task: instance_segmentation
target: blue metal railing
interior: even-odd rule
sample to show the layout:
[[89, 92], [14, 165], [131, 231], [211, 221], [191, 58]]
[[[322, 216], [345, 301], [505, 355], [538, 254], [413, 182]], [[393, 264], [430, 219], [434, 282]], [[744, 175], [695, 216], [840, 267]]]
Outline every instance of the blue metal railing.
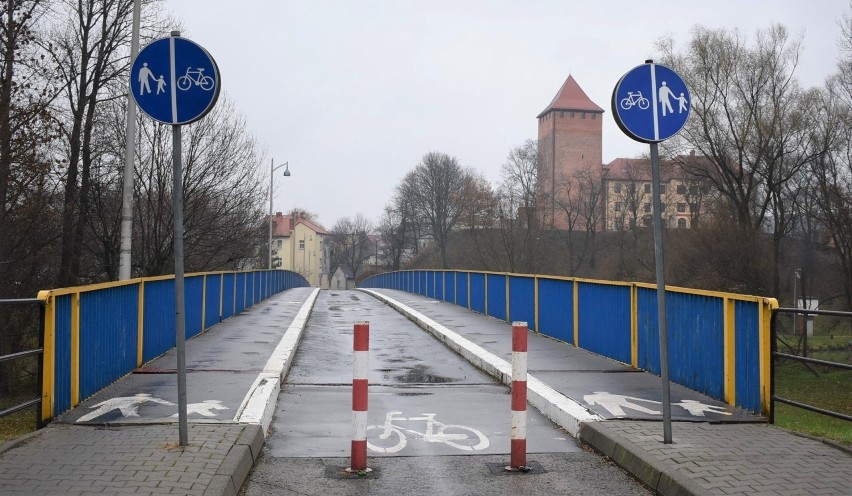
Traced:
[[[413, 270], [378, 274], [362, 281], [360, 287], [398, 289], [445, 301], [507, 321], [526, 321], [530, 329], [557, 339], [651, 372], [660, 373], [659, 344], [655, 285], [535, 275], [452, 270]], [[667, 287], [670, 376], [674, 382], [751, 411], [767, 414], [771, 409], [769, 391], [770, 368], [769, 327], [771, 310], [778, 307], [776, 299], [674, 287]]]

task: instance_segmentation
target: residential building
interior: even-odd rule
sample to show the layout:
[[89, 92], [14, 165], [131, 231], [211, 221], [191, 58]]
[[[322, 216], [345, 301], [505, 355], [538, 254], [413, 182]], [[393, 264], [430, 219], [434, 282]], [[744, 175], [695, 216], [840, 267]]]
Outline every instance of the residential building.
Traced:
[[329, 273], [325, 248], [329, 234], [322, 226], [306, 218], [304, 213], [296, 212], [286, 215], [279, 212], [272, 217], [272, 268], [280, 268], [296, 272], [304, 276], [312, 286], [320, 287], [327, 283]]
[[350, 270], [346, 269], [342, 265], [338, 265], [332, 273], [329, 284], [329, 289], [335, 290], [338, 289], [355, 289], [355, 280]]
[[[610, 231], [630, 229], [636, 227], [650, 227], [652, 223], [652, 183], [650, 175], [650, 163], [648, 159], [632, 159], [618, 158], [603, 167], [602, 181], [603, 197], [603, 229]], [[698, 159], [693, 151], [689, 156], [679, 156], [669, 161], [660, 161], [660, 196], [662, 216], [665, 226], [669, 228], [694, 228], [709, 219], [714, 204], [720, 195], [713, 193], [708, 180], [689, 172], [697, 167], [708, 167], [709, 161]]]

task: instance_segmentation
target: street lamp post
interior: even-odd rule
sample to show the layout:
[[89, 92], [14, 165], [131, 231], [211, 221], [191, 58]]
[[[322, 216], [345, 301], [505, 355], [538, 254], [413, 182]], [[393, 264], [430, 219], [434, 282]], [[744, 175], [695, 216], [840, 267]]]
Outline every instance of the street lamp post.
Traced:
[[268, 253], [268, 269], [272, 270], [272, 246], [273, 224], [273, 220], [272, 216], [273, 212], [273, 193], [274, 171], [282, 167], [287, 167], [283, 173], [285, 177], [290, 176], [288, 161], [276, 167], [274, 165], [274, 158], [271, 159], [270, 174], [269, 197], [269, 230]]

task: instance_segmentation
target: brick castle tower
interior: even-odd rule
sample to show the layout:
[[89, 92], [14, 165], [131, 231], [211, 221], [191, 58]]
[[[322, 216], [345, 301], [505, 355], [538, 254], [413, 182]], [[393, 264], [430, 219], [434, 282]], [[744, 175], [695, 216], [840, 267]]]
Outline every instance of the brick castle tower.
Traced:
[[568, 229], [568, 219], [560, 203], [566, 205], [574, 194], [577, 175], [584, 172], [600, 175], [602, 166], [602, 124], [604, 110], [589, 99], [589, 98], [570, 74], [567, 79], [551, 102], [538, 116], [539, 174], [539, 203], [544, 225], [555, 229]]

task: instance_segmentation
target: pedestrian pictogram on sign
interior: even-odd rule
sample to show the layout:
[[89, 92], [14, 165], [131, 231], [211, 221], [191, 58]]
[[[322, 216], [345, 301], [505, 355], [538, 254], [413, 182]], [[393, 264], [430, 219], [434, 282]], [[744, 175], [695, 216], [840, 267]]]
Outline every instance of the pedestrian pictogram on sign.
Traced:
[[168, 124], [188, 124], [203, 117], [214, 105], [218, 97], [220, 88], [220, 76], [215, 61], [202, 47], [191, 41], [177, 36], [172, 36], [154, 41], [139, 52], [131, 66], [130, 91], [140, 109], [153, 119]]

